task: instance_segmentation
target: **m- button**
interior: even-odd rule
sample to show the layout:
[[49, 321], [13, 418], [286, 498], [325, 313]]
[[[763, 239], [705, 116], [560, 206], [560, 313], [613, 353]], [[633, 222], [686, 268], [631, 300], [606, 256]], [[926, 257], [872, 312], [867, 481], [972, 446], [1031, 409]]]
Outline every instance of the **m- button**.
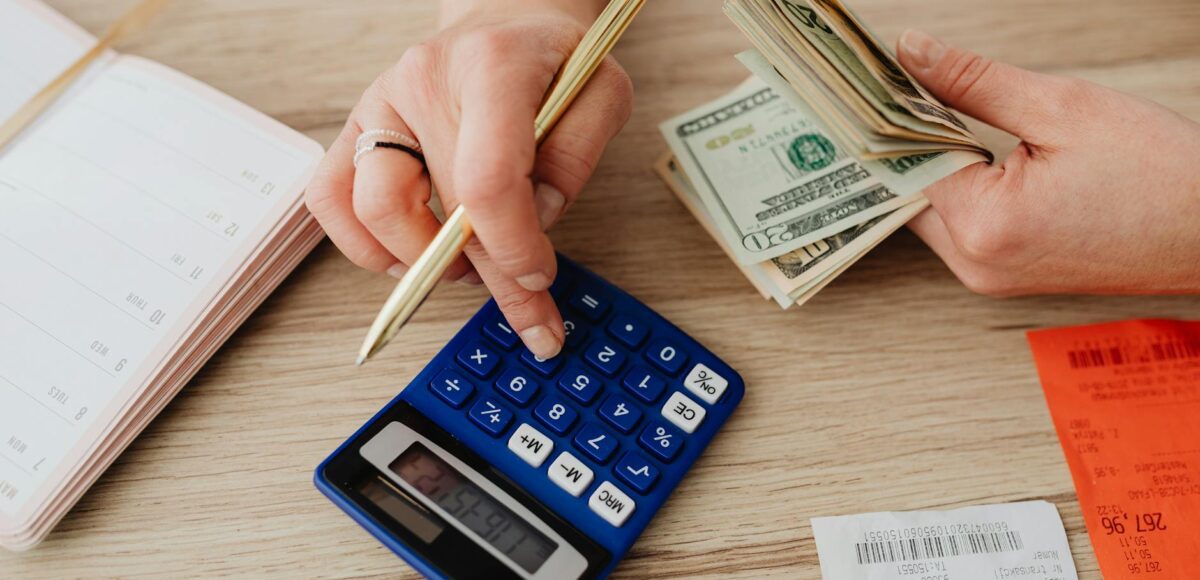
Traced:
[[620, 527], [629, 518], [636, 506], [634, 501], [609, 481], [604, 481], [589, 498], [589, 508], [613, 526]]
[[669, 421], [687, 433], [693, 433], [703, 420], [706, 412], [702, 406], [680, 392], [676, 391], [668, 398], [661, 410], [661, 414]]

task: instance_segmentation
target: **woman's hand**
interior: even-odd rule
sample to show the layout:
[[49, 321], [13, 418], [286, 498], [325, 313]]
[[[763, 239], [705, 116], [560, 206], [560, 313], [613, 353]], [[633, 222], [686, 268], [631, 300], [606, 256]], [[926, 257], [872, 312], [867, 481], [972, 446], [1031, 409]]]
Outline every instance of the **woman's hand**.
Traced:
[[[563, 321], [547, 290], [557, 274], [554, 251], [544, 231], [571, 205], [592, 173], [608, 141], [621, 129], [631, 112], [632, 90], [629, 78], [614, 60], [606, 61], [540, 147], [535, 149], [533, 123], [543, 98], [557, 72], [600, 9], [597, 2], [576, 0], [462, 0], [443, 4], [443, 29], [437, 36], [410, 49], [366, 90], [308, 188], [307, 205], [340, 250], [358, 266], [400, 278], [435, 236], [441, 224], [427, 204], [436, 190], [447, 213], [463, 203], [478, 236], [465, 250], [469, 261], [460, 258], [446, 273], [447, 280], [487, 284], [509, 322], [533, 353], [546, 359], [559, 353], [564, 339]], [[429, 172], [414, 156], [392, 149], [377, 149], [362, 156], [356, 169], [353, 163], [357, 136], [371, 129], [391, 129], [414, 138], [422, 146]]]
[[919, 82], [953, 108], [1022, 138], [1020, 146], [999, 166], [975, 164], [943, 180], [924, 191], [933, 206], [909, 225], [969, 288], [984, 294], [999, 296], [1041, 293], [1200, 293], [1200, 125], [1154, 103], [1080, 80], [1044, 75], [997, 63], [938, 41], [924, 33], [909, 30], [899, 41], [900, 62]]

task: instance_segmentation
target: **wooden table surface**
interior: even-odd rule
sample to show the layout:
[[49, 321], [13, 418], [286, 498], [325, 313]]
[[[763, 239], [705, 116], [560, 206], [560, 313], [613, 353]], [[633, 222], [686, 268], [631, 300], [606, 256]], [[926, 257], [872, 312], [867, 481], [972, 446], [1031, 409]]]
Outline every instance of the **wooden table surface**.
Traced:
[[[936, 509], [1043, 498], [1059, 506], [1081, 578], [1099, 577], [1066, 464], [1050, 421], [1024, 336], [1027, 329], [1140, 317], [1200, 318], [1195, 297], [1042, 297], [998, 301], [970, 294], [916, 237], [901, 231], [801, 309], [784, 311], [762, 299], [652, 173], [649, 163], [665, 149], [656, 123], [722, 93], [748, 75], [731, 56], [747, 45], [713, 0], [653, 0], [616, 51], [637, 86], [636, 113], [612, 146], [582, 199], [552, 236], [558, 248], [648, 303], [742, 372], [748, 388], [744, 403], [617, 571], [622, 577], [820, 577], [810, 517], [887, 510]], [[484, 300], [483, 289], [440, 287], [393, 347], [363, 369], [351, 364], [365, 329], [394, 282], [355, 268], [324, 242], [107, 473], [42, 546], [26, 554], [0, 553], [0, 577], [149, 576], [398, 577], [413, 573], [313, 489], [310, 477], [316, 464], [402, 388]], [[434, 1], [191, 0], [173, 4], [155, 26], [123, 49], [161, 61], [231, 94], [328, 144], [367, 83], [434, 27]], [[890, 42], [906, 27], [919, 27], [996, 58], [1038, 70], [1080, 76], [1155, 99], [1200, 120], [1200, 3], [1189, 0], [1063, 0], [855, 0], [854, 7]], [[132, 1], [51, 0], [50, 4], [97, 34]], [[1012, 144], [993, 132], [987, 139], [1001, 147]], [[1153, 192], [1129, 191], [1153, 204]]]

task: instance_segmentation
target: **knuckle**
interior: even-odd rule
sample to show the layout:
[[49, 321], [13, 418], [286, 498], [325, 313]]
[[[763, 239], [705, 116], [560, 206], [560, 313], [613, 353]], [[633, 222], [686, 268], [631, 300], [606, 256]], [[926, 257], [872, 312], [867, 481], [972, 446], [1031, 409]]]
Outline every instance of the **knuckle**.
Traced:
[[580, 191], [587, 180], [595, 170], [603, 146], [584, 136], [571, 133], [563, 133], [548, 141], [538, 153], [539, 174], [554, 181], [563, 193]]
[[463, 36], [460, 41], [462, 50], [469, 54], [480, 63], [486, 65], [502, 62], [505, 55], [513, 51], [519, 39], [507, 28], [496, 26], [487, 26], [475, 30]]
[[1009, 295], [1009, 287], [1004, 276], [990, 269], [977, 267], [958, 270], [955, 274], [967, 289], [976, 294], [994, 298], [1000, 298]]
[[400, 196], [366, 191], [357, 191], [353, 197], [353, 210], [356, 217], [369, 229], [376, 229], [395, 220], [396, 216], [404, 211], [404, 205]]
[[500, 309], [507, 314], [510, 318], [522, 318], [521, 313], [525, 312], [532, 308], [538, 296], [538, 294], [521, 289], [514, 289], [492, 293]]
[[990, 76], [995, 65], [994, 61], [968, 51], [955, 51], [954, 55], [947, 59], [948, 63], [946, 77], [948, 81], [947, 86], [947, 95], [950, 100], [961, 100], [975, 98], [983, 80]]
[[375, 248], [365, 244], [356, 244], [342, 249], [342, 251], [349, 261], [359, 267], [370, 271], [381, 272], [388, 268], [392, 259], [388, 256], [384, 255]]
[[501, 164], [493, 167], [481, 168], [475, 168], [470, 175], [459, 181], [464, 184], [459, 193], [460, 202], [465, 205], [484, 208], [495, 203], [521, 186], [523, 181], [529, 179], [523, 173]]

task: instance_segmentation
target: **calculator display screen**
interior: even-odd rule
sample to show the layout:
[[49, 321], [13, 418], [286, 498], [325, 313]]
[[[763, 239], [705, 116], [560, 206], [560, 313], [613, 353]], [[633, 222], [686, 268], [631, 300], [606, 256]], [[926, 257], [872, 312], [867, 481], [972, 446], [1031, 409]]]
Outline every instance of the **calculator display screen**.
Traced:
[[388, 466], [394, 473], [493, 547], [530, 573], [535, 573], [549, 558], [558, 546], [498, 500], [493, 497], [421, 444], [414, 443]]

